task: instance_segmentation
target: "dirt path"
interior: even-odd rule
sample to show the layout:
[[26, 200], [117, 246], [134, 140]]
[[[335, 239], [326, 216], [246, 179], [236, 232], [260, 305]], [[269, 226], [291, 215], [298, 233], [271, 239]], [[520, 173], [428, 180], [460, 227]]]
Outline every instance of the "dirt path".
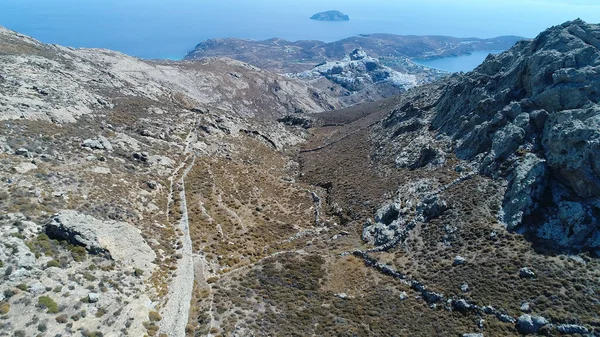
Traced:
[[[189, 231], [189, 226], [185, 184], [185, 178], [193, 167], [195, 163], [195, 155], [189, 151], [190, 144], [196, 139], [195, 127], [187, 137], [186, 144], [186, 151], [189, 155], [183, 163], [187, 162], [191, 156], [192, 161], [185, 169], [179, 181], [182, 188], [180, 192], [181, 208], [181, 218], [179, 222], [179, 227], [183, 234], [181, 238], [182, 243], [182, 247], [178, 252], [182, 257], [178, 262], [176, 273], [169, 286], [169, 290], [166, 305], [162, 308], [161, 313], [162, 319], [160, 323], [160, 332], [168, 334], [171, 337], [181, 337], [185, 336], [185, 329], [188, 322], [188, 318], [190, 309], [194, 283], [194, 260], [193, 255], [192, 242]], [[179, 166], [171, 179], [171, 198], [173, 191], [173, 179], [183, 166]]]
[[160, 327], [161, 332], [166, 333], [171, 337], [185, 336], [185, 328], [187, 324], [192, 296], [194, 281], [194, 264], [192, 246], [192, 241], [189, 232], [189, 226], [185, 193], [185, 184], [184, 179], [194, 164], [194, 159], [191, 164], [185, 170], [180, 182], [184, 189], [180, 192], [182, 216], [179, 225], [183, 234], [181, 251], [182, 257], [178, 262], [176, 274], [169, 287], [168, 301], [161, 314], [163, 318]]

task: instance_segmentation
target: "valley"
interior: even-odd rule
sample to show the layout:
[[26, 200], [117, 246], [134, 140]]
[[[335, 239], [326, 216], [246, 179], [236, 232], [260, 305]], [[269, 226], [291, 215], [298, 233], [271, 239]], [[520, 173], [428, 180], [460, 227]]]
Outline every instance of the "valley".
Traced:
[[[524, 39], [502, 54], [491, 56], [473, 72], [437, 77], [386, 95], [365, 91], [355, 101], [345, 100], [336, 77], [314, 81], [276, 73], [311, 71], [318, 62], [398, 73], [383, 53], [369, 48], [370, 38], [356, 46], [351, 38], [337, 52], [317, 61], [317, 52], [298, 65], [285, 58], [277, 64], [256, 64], [244, 59], [248, 54], [270, 63], [275, 42], [213, 41], [212, 51], [200, 48], [185, 61], [146, 61], [102, 49], [76, 49], [46, 44], [0, 27], [0, 336], [401, 336], [507, 336], [530, 335], [597, 336], [600, 332], [600, 226], [598, 92], [600, 57], [599, 26], [575, 20], [550, 28], [531, 41]], [[237, 60], [213, 57], [231, 45], [252, 49]], [[432, 38], [431, 44], [406, 57], [422, 57], [441, 42]], [[315, 41], [310, 47], [293, 45], [299, 53], [327, 49]]]

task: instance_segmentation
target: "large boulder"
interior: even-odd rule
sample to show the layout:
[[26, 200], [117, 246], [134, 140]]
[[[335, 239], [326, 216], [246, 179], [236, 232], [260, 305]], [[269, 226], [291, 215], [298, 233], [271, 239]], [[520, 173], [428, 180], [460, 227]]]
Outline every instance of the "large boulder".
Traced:
[[113, 147], [109, 140], [105, 137], [103, 136], [99, 136], [92, 139], [87, 139], [82, 142], [81, 146], [84, 147], [92, 149], [101, 150], [112, 151]]
[[68, 241], [72, 244], [85, 247], [88, 252], [104, 256], [140, 269], [151, 269], [156, 255], [141, 236], [141, 231], [128, 223], [115, 221], [103, 221], [88, 215], [82, 214], [72, 210], [64, 210], [54, 215], [45, 228], [47, 235], [51, 238]]
[[538, 316], [533, 316], [526, 314], [524, 314], [517, 319], [517, 329], [520, 333], [525, 334], [534, 334], [538, 332], [540, 328], [549, 323], [545, 318]]

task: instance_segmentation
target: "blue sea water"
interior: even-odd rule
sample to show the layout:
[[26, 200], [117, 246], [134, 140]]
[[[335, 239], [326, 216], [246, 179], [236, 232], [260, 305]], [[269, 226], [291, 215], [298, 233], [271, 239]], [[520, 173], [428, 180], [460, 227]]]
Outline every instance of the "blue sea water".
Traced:
[[[502, 35], [518, 35], [531, 38], [547, 27], [580, 17], [591, 22], [600, 19], [600, 3], [596, 0], [371, 0], [309, 0], [297, 1], [275, 0], [13, 0], [0, 0], [0, 25], [34, 37], [46, 43], [54, 43], [76, 47], [95, 47], [112, 49], [143, 58], [181, 58], [198, 43], [209, 38], [231, 37], [257, 39], [278, 37], [290, 40], [314, 39], [328, 42], [359, 34], [385, 33], [423, 35], [427, 34], [466, 37], [490, 37]], [[349, 22], [321, 22], [307, 19], [314, 13], [335, 8], [351, 16]]]
[[418, 59], [412, 60], [417, 63], [424, 66], [436, 69], [452, 72], [467, 72], [472, 70], [481, 64], [489, 54], [499, 54], [501, 51], [480, 51], [474, 52], [468, 55], [460, 56], [448, 57], [433, 59]]

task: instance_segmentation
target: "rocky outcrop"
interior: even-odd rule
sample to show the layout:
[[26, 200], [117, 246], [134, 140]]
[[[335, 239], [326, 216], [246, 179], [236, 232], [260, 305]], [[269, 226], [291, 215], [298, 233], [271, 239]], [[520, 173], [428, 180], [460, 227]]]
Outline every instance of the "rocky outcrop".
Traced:
[[101, 150], [111, 151], [113, 150], [113, 146], [112, 145], [106, 137], [102, 136], [98, 136], [93, 139], [88, 139], [84, 140], [81, 146], [84, 147], [94, 150], [94, 149]]
[[433, 141], [419, 147], [426, 157], [443, 158], [444, 148], [454, 153], [458, 158], [469, 162], [479, 173], [498, 179], [505, 179], [507, 184], [499, 216], [509, 229], [529, 233], [538, 238], [555, 243], [559, 247], [600, 249], [600, 162], [597, 154], [600, 149], [600, 93], [597, 89], [600, 85], [600, 27], [576, 20], [547, 30], [531, 41], [521, 41], [510, 50], [498, 55], [490, 55], [483, 64], [470, 73], [455, 75], [438, 85], [413, 92], [414, 100], [391, 112], [376, 132], [381, 143], [392, 140], [403, 148], [396, 150], [399, 166], [410, 167], [419, 163], [417, 149], [407, 153], [407, 142], [424, 137]]
[[585, 327], [580, 325], [572, 324], [561, 324], [563, 325], [559, 325], [556, 327], [558, 332], [564, 334], [576, 334], [585, 335], [589, 333], [589, 330]]
[[517, 328], [520, 333], [525, 334], [532, 334], [536, 333], [545, 325], [549, 324], [548, 320], [542, 317], [538, 316], [533, 316], [526, 314], [524, 314], [517, 319]]
[[369, 220], [365, 223], [362, 235], [363, 240], [377, 246], [376, 250], [387, 250], [405, 238], [414, 227], [419, 223], [426, 222], [433, 218], [437, 217], [449, 208], [447, 202], [440, 197], [439, 190], [431, 181], [423, 180], [408, 184], [400, 187], [398, 191], [398, 198], [393, 202], [384, 206], [377, 211], [375, 215], [374, 221]]
[[72, 244], [85, 247], [88, 252], [104, 256], [140, 269], [150, 270], [154, 267], [153, 262], [157, 256], [141, 236], [141, 231], [128, 223], [115, 221], [104, 221], [70, 210], [65, 210], [54, 215], [50, 222], [46, 224], [45, 230], [49, 237], [61, 240], [66, 240]]
[[314, 80], [323, 77], [340, 86], [352, 93], [354, 93], [366, 90], [376, 85], [386, 85], [397, 89], [394, 91], [390, 91], [390, 94], [399, 93], [404, 91], [417, 85], [418, 83], [416, 76], [396, 71], [380, 63], [378, 59], [369, 56], [361, 47], [354, 50], [347, 55], [340, 61], [328, 62], [323, 63], [308, 71], [290, 75], [291, 77], [309, 80]]

